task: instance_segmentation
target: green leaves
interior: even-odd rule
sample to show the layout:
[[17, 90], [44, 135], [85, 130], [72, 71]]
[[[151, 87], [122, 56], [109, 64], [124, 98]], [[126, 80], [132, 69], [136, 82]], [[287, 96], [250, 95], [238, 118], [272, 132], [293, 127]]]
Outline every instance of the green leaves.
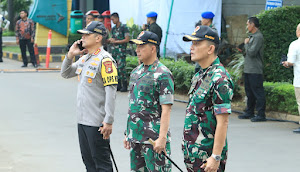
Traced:
[[290, 69], [286, 69], [279, 65], [282, 55], [286, 55], [288, 51], [289, 46], [291, 42], [297, 39], [295, 32], [297, 26], [300, 22], [300, 6], [288, 6], [290, 7], [285, 7], [273, 9], [272, 10], [264, 11], [257, 15], [259, 19], [261, 24], [260, 29], [264, 37], [264, 76], [266, 81], [275, 82], [292, 82], [293, 75], [293, 71]]
[[286, 82], [280, 82], [274, 83], [270, 82], [266, 82], [265, 81], [264, 86], [266, 97], [266, 105], [269, 111], [270, 110], [276, 111], [287, 112], [296, 115], [298, 115], [297, 103], [296, 101], [294, 89], [293, 85]]

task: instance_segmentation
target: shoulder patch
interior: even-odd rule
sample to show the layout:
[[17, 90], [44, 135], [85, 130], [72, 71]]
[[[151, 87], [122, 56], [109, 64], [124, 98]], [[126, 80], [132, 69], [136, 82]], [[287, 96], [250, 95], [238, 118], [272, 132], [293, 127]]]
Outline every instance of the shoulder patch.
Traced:
[[103, 83], [104, 86], [114, 85], [118, 84], [118, 75], [116, 67], [111, 58], [104, 58], [102, 59], [101, 72]]

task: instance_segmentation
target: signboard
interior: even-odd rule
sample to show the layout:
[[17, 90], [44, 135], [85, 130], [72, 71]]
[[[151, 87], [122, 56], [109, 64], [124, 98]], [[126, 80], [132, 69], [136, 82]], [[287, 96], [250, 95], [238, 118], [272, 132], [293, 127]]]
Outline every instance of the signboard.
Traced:
[[266, 3], [265, 11], [266, 10], [268, 10], [273, 9], [278, 7], [282, 7], [283, 0], [267, 0]]
[[67, 34], [67, 20], [68, 18], [67, 13], [68, 15], [67, 6], [67, 0], [46, 0], [48, 1], [42, 0], [35, 0], [34, 2], [34, 6], [31, 12], [29, 18], [31, 19], [35, 22], [37, 22], [61, 34], [66, 36]]

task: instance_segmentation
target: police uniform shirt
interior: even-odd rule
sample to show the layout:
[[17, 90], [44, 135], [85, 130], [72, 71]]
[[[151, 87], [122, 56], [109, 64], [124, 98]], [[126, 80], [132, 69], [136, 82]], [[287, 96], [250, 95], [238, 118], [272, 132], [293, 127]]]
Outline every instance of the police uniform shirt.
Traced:
[[114, 113], [116, 94], [117, 75], [116, 64], [115, 60], [111, 56], [108, 52], [106, 52], [101, 46], [96, 52], [82, 56], [79, 60], [72, 64], [72, 60], [71, 60], [66, 57], [63, 62], [62, 65], [61, 73], [64, 78], [69, 78], [74, 77], [78, 75], [78, 79], [79, 83], [78, 85], [77, 100], [77, 111], [78, 123], [85, 125], [99, 127], [102, 122], [112, 124], [114, 120]]

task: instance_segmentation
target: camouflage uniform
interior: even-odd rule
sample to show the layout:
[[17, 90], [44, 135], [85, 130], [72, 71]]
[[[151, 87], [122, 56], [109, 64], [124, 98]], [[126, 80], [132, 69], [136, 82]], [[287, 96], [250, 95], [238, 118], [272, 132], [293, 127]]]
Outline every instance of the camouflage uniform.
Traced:
[[[200, 168], [204, 160], [208, 159], [211, 155], [213, 150], [215, 132], [217, 123], [216, 119], [216, 115], [222, 114], [231, 113], [231, 101], [233, 94], [233, 84], [230, 76], [226, 70], [217, 58], [210, 67], [207, 68], [196, 73], [192, 80], [192, 84], [189, 93], [190, 99], [187, 107], [184, 128], [184, 134], [182, 144], [182, 148], [184, 156], [184, 161], [189, 172], [201, 172], [205, 170]], [[227, 152], [228, 148], [226, 139], [224, 148], [221, 155], [222, 157], [218, 171], [219, 172], [224, 172], [227, 158]]]
[[[131, 171], [146, 171], [157, 172], [162, 171], [167, 172], [171, 171], [171, 163], [163, 156], [154, 152], [152, 145], [149, 144], [148, 139], [150, 138], [154, 140], [158, 139], [160, 130], [161, 108], [161, 104], [173, 104], [174, 84], [172, 75], [168, 68], [157, 60], [151, 65], [140, 65], [132, 71], [130, 78], [129, 91], [129, 107], [126, 133], [127, 139], [131, 144]], [[166, 148], [167, 154], [170, 155], [170, 133], [168, 131]]]
[[[117, 61], [118, 69], [118, 76], [121, 81], [125, 82], [126, 80], [126, 69], [125, 71], [126, 63], [126, 49], [127, 43], [123, 44], [113, 44], [111, 47], [111, 51], [112, 55], [115, 59]], [[111, 32], [112, 36], [112, 38], [114, 38], [117, 40], [121, 40], [125, 39], [126, 36], [129, 36], [129, 31], [126, 25], [123, 25], [121, 22], [120, 27], [117, 28], [116, 26], [113, 27]]]

